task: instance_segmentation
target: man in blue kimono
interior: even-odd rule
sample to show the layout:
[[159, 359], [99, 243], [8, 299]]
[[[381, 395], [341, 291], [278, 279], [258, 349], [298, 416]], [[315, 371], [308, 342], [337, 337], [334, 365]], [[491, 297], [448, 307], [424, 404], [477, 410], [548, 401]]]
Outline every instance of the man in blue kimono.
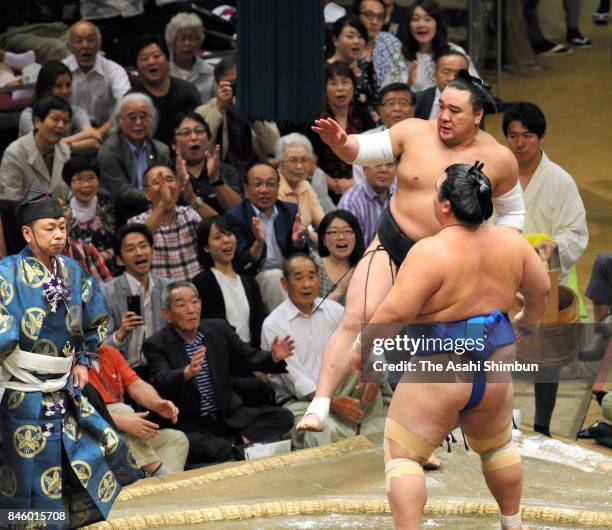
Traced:
[[92, 523], [106, 517], [122, 486], [130, 483], [142, 476], [127, 447], [115, 430], [96, 411], [81, 392], [88, 379], [88, 371], [98, 344], [105, 336], [108, 311], [102, 295], [93, 279], [73, 260], [61, 255], [66, 242], [66, 226], [60, 202], [40, 187], [29, 190], [18, 210], [23, 227], [22, 232], [28, 245], [18, 254], [10, 256], [0, 262], [0, 388], [5, 390], [0, 405], [0, 417], [2, 448], [0, 455], [0, 508], [65, 512], [65, 521], [48, 522], [46, 527], [72, 528]]

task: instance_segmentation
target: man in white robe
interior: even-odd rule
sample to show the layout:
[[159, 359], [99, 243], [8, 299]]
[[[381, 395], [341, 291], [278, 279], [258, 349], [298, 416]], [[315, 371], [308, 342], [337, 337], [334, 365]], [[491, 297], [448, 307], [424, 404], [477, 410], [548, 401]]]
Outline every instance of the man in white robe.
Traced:
[[574, 179], [560, 166], [549, 159], [542, 149], [546, 131], [546, 123], [543, 113], [534, 103], [520, 102], [505, 111], [503, 129], [509, 145], [519, 164], [519, 177], [522, 188], [526, 212], [525, 227], [523, 233], [527, 235], [541, 233], [549, 235], [553, 241], [540, 244], [545, 259], [549, 260], [557, 249], [559, 254], [561, 270], [561, 283], [565, 285], [570, 270], [585, 250], [588, 242], [588, 231], [585, 209]]
[[[519, 180], [521, 184], [526, 213], [524, 233], [527, 237], [534, 234], [544, 234], [550, 237], [541, 236], [531, 239], [544, 259], [549, 263], [558, 250], [560, 266], [560, 284], [567, 284], [570, 271], [585, 250], [588, 242], [588, 230], [584, 206], [575, 181], [566, 171], [547, 157], [542, 148], [546, 132], [546, 122], [544, 114], [538, 106], [529, 102], [519, 102], [505, 111], [503, 122], [503, 131], [509, 146], [516, 158], [519, 166]], [[534, 386], [535, 400], [534, 430], [550, 437], [550, 423], [556, 400], [560, 367], [540, 369]]]

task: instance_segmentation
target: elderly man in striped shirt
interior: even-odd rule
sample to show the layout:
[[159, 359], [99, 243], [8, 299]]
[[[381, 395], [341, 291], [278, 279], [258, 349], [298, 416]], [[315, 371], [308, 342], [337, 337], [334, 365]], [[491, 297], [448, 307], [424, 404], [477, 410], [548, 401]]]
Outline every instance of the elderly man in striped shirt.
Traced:
[[391, 196], [395, 190], [396, 162], [364, 167], [365, 181], [352, 188], [344, 194], [338, 204], [338, 208], [350, 211], [358, 220], [362, 229], [365, 245], [368, 246], [375, 236], [379, 218], [383, 211], [388, 206]]

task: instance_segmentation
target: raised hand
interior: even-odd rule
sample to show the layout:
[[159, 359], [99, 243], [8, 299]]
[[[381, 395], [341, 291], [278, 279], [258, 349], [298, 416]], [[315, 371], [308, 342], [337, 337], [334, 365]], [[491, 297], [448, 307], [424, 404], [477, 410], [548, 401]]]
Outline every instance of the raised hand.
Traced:
[[252, 217], [251, 226], [252, 232], [257, 241], [261, 242], [261, 243], [265, 242], [266, 238], [265, 229], [261, 220], [256, 216]]
[[215, 182], [219, 180], [220, 176], [219, 170], [220, 166], [221, 148], [218, 143], [215, 147], [214, 153], [212, 154], [207, 151], [205, 154], [207, 161], [207, 172], [210, 183]]
[[337, 122], [330, 118], [325, 119], [319, 119], [314, 121], [315, 125], [310, 128], [315, 132], [318, 133], [322, 140], [331, 147], [339, 147], [345, 144], [347, 140], [347, 134]]
[[203, 360], [206, 352], [206, 347], [201, 347], [196, 351], [191, 359], [190, 363], [185, 367], [184, 372], [184, 377], [187, 381], [191, 379], [197, 375], [201, 371], [202, 365]]
[[294, 340], [289, 336], [287, 336], [280, 340], [279, 337], [275, 337], [272, 342], [271, 348], [272, 352], [272, 358], [275, 363], [277, 363], [293, 355], [294, 347]]
[[301, 217], [299, 213], [297, 213], [293, 224], [292, 231], [292, 241], [296, 246], [300, 243], [307, 232], [301, 221]]

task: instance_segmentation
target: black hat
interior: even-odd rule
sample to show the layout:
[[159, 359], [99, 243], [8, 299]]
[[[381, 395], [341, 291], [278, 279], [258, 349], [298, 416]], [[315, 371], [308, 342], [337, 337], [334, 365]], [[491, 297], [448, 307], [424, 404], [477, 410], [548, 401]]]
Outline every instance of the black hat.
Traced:
[[55, 219], [63, 217], [63, 209], [58, 199], [54, 197], [51, 193], [34, 180], [17, 209], [18, 219], [20, 219], [21, 225], [25, 225], [30, 223], [35, 220], [52, 218]]

